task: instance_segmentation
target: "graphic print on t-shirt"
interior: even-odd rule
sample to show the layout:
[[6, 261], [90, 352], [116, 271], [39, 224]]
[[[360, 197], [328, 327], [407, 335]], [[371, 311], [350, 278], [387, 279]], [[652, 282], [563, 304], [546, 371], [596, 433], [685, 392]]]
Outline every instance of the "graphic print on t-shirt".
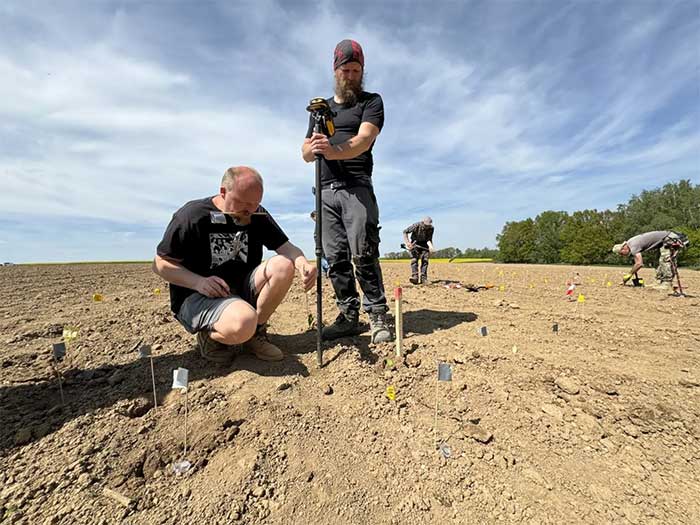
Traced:
[[226, 262], [233, 260], [239, 260], [246, 264], [248, 255], [248, 236], [247, 231], [240, 231], [233, 233], [209, 233], [211, 260], [211, 268], [214, 268]]

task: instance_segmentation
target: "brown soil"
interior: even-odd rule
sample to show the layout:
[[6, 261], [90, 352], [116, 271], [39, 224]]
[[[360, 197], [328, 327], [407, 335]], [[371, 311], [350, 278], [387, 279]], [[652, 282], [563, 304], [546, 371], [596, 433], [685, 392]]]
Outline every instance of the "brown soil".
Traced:
[[[324, 369], [315, 366], [315, 332], [307, 330], [307, 309], [298, 282], [270, 323], [271, 339], [288, 354], [283, 363], [264, 363], [244, 354], [224, 369], [205, 363], [193, 349], [193, 340], [169, 314], [167, 288], [145, 264], [106, 265], [21, 266], [0, 268], [0, 486], [0, 523], [117, 523], [378, 524], [469, 523], [696, 523], [700, 512], [700, 320], [700, 298], [673, 298], [659, 291], [605, 286], [605, 278], [618, 282], [622, 269], [466, 264], [432, 264], [430, 285], [404, 287], [405, 360], [393, 358], [394, 345], [371, 347], [367, 334], [326, 346]], [[174, 367], [190, 370], [188, 474], [175, 475], [171, 464], [182, 456], [186, 395], [170, 389]], [[76, 326], [79, 333], [62, 365], [66, 406], [61, 409], [57, 382], [50, 365], [51, 344], [60, 341], [63, 326]], [[149, 361], [139, 359], [134, 347], [140, 339], [153, 346], [159, 407], [153, 408]], [[584, 304], [565, 300], [566, 279], [579, 271]], [[385, 283], [408, 282], [406, 263], [384, 264]], [[495, 284], [496, 288], [476, 293], [445, 286], [440, 280]], [[453, 381], [436, 383], [437, 359], [452, 363]], [[687, 292], [700, 294], [700, 273], [682, 271]], [[329, 286], [325, 284], [326, 321], [336, 317]], [[450, 447], [449, 459], [435, 447], [434, 433]], [[104, 492], [106, 487], [129, 499], [124, 506]], [[438, 425], [434, 428], [436, 390], [439, 401]], [[396, 400], [386, 398], [389, 385], [396, 389]], [[93, 302], [92, 293], [103, 293], [104, 301]], [[653, 270], [643, 270], [643, 277], [651, 282]]]

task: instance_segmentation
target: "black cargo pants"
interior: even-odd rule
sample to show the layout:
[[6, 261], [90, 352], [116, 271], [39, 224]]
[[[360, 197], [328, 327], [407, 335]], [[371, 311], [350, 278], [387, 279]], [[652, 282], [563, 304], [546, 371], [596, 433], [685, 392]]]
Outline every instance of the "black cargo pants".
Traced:
[[428, 269], [430, 254], [429, 250], [427, 248], [423, 249], [422, 247], [416, 247], [410, 251], [411, 259], [411, 269], [412, 277], [418, 278], [419, 266], [419, 260], [420, 262], [420, 276], [422, 280], [427, 280]]
[[360, 306], [359, 296], [355, 283], [355, 276], [363, 292], [363, 308], [364, 312], [384, 313], [388, 310], [379, 260], [379, 214], [377, 202], [372, 188], [364, 186], [339, 186], [335, 184], [322, 190], [322, 239], [323, 249], [330, 266], [329, 274], [336, 296], [337, 307], [348, 317], [357, 317]]

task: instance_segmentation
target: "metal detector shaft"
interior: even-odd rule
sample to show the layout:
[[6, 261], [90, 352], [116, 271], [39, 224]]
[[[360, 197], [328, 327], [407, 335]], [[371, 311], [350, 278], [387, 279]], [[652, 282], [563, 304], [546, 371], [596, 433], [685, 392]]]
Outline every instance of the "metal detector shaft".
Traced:
[[[322, 247], [322, 215], [321, 176], [321, 155], [317, 154], [315, 157], [315, 209], [316, 217], [315, 226], [316, 230], [315, 241], [316, 269], [317, 269], [316, 286], [316, 303], [317, 307], [316, 316], [317, 335], [316, 346], [316, 352], [317, 366], [323, 367], [322, 334], [322, 257], [323, 252]], [[314, 127], [314, 132], [318, 133], [322, 132], [320, 123], [317, 121]]]

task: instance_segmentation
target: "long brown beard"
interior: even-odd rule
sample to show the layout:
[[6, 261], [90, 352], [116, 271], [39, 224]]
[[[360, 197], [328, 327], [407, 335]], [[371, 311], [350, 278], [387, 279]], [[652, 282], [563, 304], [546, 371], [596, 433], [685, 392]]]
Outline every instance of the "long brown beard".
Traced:
[[336, 77], [335, 82], [335, 93], [338, 98], [342, 100], [344, 104], [352, 106], [356, 104], [360, 95], [364, 88], [363, 83], [363, 77], [357, 82], [352, 81], [350, 80], [340, 79]]

